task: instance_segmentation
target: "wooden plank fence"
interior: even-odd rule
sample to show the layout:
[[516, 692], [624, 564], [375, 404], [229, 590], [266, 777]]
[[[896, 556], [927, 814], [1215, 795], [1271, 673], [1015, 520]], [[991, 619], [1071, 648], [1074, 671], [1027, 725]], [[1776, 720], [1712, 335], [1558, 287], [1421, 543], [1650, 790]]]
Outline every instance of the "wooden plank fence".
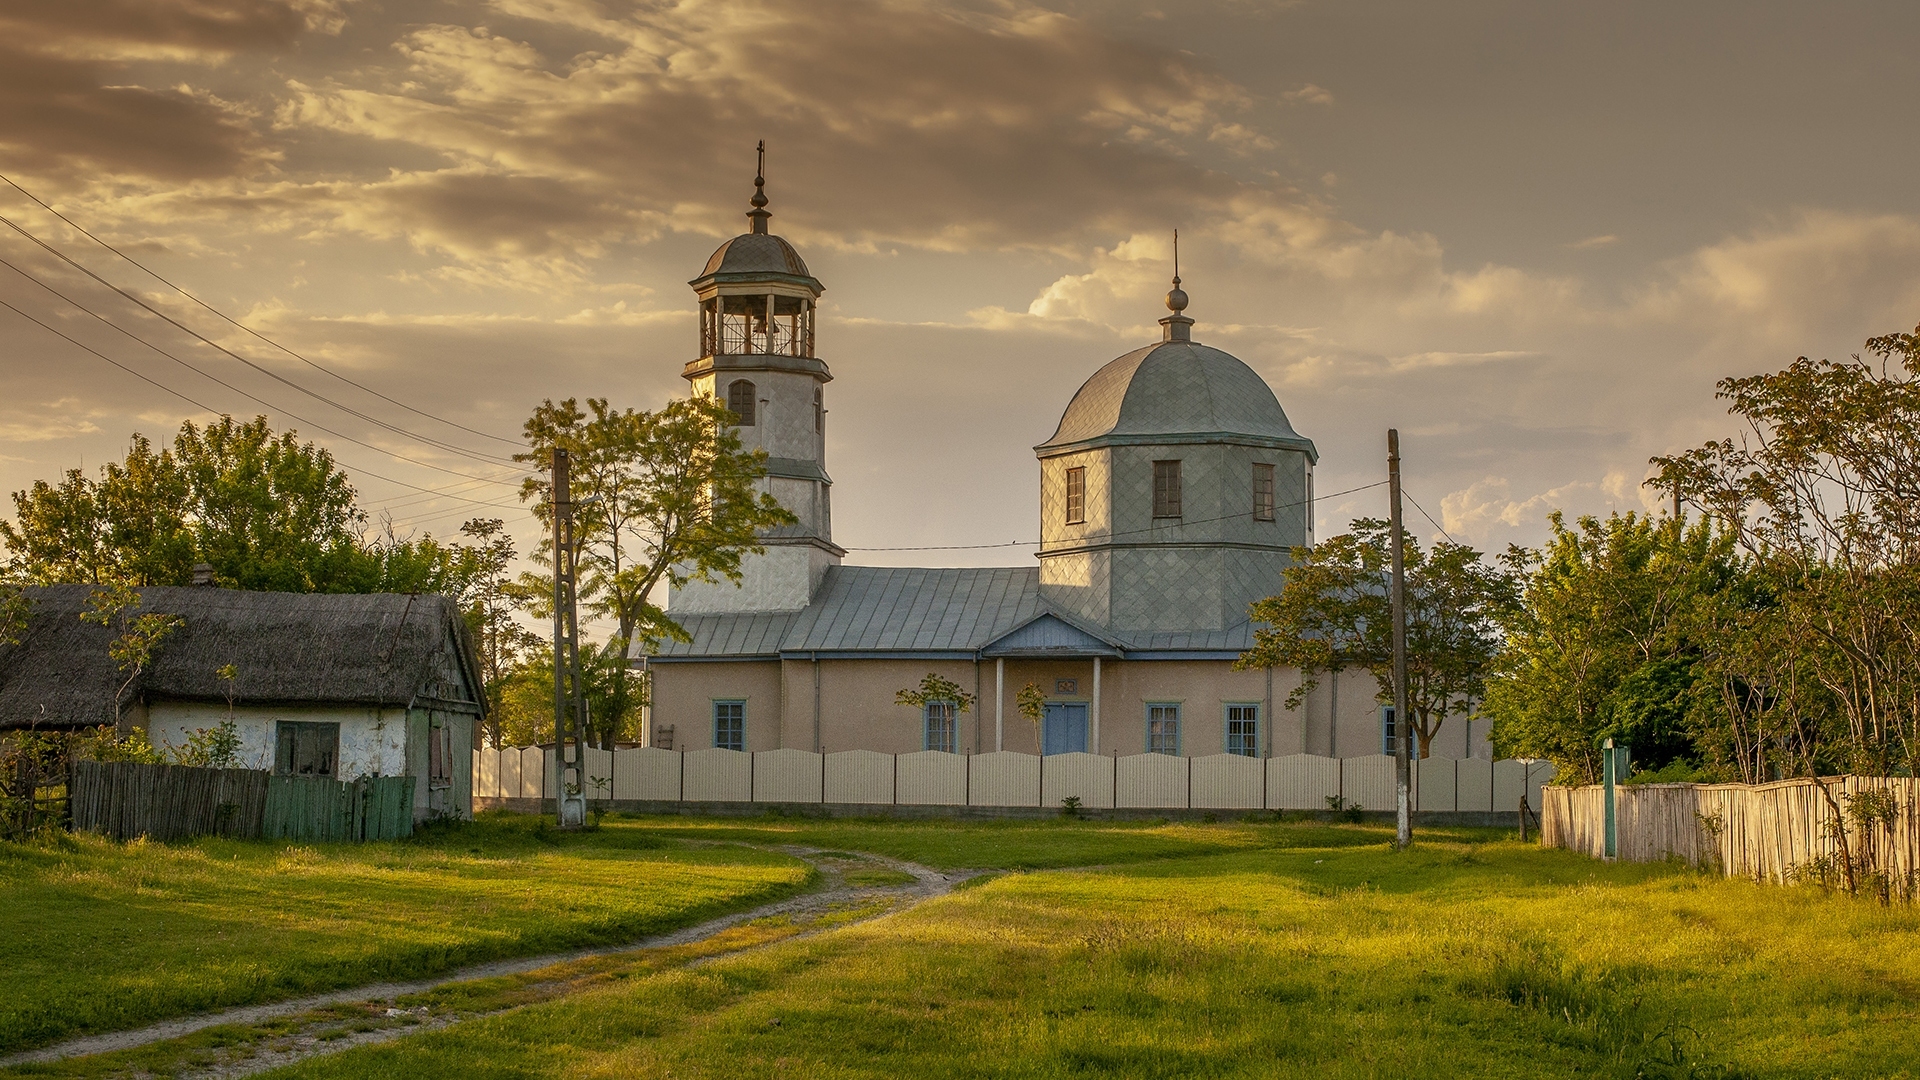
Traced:
[[274, 776], [259, 770], [201, 768], [121, 762], [106, 763], [78, 761], [72, 765], [72, 827], [124, 840], [142, 836], [162, 842], [200, 836], [305, 840], [371, 840], [404, 837], [412, 834], [414, 777], [380, 777], [344, 782], [321, 777]]
[[71, 819], [74, 830], [100, 832], [119, 840], [143, 836], [162, 842], [198, 836], [258, 837], [265, 803], [268, 773], [254, 770], [202, 768], [122, 762], [109, 763], [77, 761], [71, 765]]
[[[1677, 859], [1696, 866], [1718, 867], [1725, 875], [1781, 882], [1817, 877], [1831, 882], [1840, 872], [1841, 828], [1857, 874], [1876, 875], [1909, 895], [1920, 880], [1920, 779], [1846, 776], [1746, 785], [1645, 784], [1616, 786], [1616, 846], [1620, 860], [1643, 862]], [[1605, 788], [1599, 785], [1577, 788], [1547, 788], [1543, 794], [1540, 843], [1604, 857]]]

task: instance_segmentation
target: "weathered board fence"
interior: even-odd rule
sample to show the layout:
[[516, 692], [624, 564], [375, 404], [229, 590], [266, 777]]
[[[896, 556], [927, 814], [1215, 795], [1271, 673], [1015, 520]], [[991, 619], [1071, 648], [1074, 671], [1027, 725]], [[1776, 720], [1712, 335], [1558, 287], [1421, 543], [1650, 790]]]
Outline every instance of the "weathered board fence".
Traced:
[[412, 834], [413, 777], [373, 777], [344, 782], [322, 777], [275, 776], [260, 770], [202, 768], [122, 762], [76, 762], [72, 764], [71, 819], [74, 830], [98, 832], [120, 840], [143, 836], [164, 841], [200, 836], [305, 840], [372, 840], [402, 837]]
[[[1920, 779], [1847, 776], [1795, 779], [1760, 785], [1626, 784], [1616, 786], [1616, 849], [1621, 860], [1643, 862], [1677, 859], [1696, 866], [1718, 866], [1725, 875], [1783, 882], [1840, 865], [1842, 827], [1855, 867], [1910, 883], [1920, 871]], [[1605, 858], [1605, 787], [1546, 788], [1541, 817], [1541, 843]]]
[[[928, 751], [898, 755], [862, 750], [820, 754], [794, 749], [747, 752], [722, 749], [676, 750], [634, 748], [587, 751], [588, 799], [621, 802], [817, 803], [851, 805], [1058, 807], [1070, 796], [1088, 809], [1261, 809], [1328, 810], [1330, 799], [1369, 810], [1390, 810], [1395, 805], [1393, 758], [1384, 755], [1339, 759], [1306, 754], [1264, 759], [1235, 755], [1184, 757], [1156, 754], [1117, 756], [1070, 753], [1044, 756], [1004, 751], [973, 755]], [[1415, 808], [1424, 811], [1516, 812], [1523, 794], [1537, 812], [1541, 788], [1554, 774], [1546, 762], [1427, 759], [1416, 762]], [[506, 747], [474, 751], [473, 795], [480, 800], [551, 798], [557, 793], [552, 748]]]

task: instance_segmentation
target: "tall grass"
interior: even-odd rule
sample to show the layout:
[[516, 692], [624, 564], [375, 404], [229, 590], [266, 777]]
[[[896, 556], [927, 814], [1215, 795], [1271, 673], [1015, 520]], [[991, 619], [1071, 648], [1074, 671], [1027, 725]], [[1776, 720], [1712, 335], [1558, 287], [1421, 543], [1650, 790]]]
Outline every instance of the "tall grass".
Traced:
[[415, 840], [360, 845], [208, 840], [169, 845], [62, 836], [41, 844], [0, 844], [0, 1052], [38, 1046], [76, 1034], [121, 1029], [172, 1016], [385, 980], [429, 976], [477, 961], [628, 940], [795, 891], [812, 878], [798, 859], [736, 847], [698, 848], [664, 841], [637, 826], [563, 835], [534, 820], [501, 817], [428, 832]]
[[[1392, 854], [1381, 830], [1218, 826], [1227, 853], [1174, 855], [1102, 868], [1009, 874], [891, 918], [797, 942], [291, 1068], [280, 1077], [759, 1077], [1795, 1077], [1912, 1076], [1920, 990], [1920, 929], [1910, 913], [1810, 890], [1719, 880], [1671, 866], [1616, 866], [1469, 833], [1429, 834], [1411, 853]], [[1133, 831], [1150, 848], [1156, 830]]]

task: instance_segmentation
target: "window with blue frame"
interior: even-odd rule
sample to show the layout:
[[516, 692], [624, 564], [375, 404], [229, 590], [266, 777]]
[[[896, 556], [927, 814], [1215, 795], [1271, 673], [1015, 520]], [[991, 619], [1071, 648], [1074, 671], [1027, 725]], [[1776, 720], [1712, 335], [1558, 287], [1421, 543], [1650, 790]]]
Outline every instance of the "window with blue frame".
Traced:
[[1225, 710], [1225, 748], [1227, 753], [1252, 757], [1259, 757], [1259, 706], [1255, 704], [1228, 704]]
[[1180, 705], [1176, 703], [1156, 703], [1147, 705], [1146, 749], [1148, 753], [1153, 753], [1180, 756]]
[[924, 733], [924, 749], [953, 753], [957, 752], [957, 737], [958, 731], [956, 702], [947, 700], [928, 701], [923, 707]]
[[742, 700], [717, 700], [713, 703], [713, 724], [714, 734], [713, 745], [717, 748], [745, 751], [745, 724], [746, 702]]
[[1382, 753], [1388, 755], [1396, 754], [1396, 743], [1397, 733], [1393, 705], [1382, 705], [1380, 709], [1381, 725]]

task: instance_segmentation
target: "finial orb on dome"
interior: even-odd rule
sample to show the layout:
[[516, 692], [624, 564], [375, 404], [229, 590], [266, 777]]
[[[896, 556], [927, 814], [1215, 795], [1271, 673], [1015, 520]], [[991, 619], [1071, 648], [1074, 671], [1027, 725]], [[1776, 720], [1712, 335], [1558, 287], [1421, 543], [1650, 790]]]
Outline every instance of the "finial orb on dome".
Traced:
[[1185, 310], [1189, 302], [1189, 297], [1180, 287], [1180, 278], [1176, 276], [1173, 280], [1173, 287], [1167, 295], [1166, 304], [1169, 310], [1177, 314]]

